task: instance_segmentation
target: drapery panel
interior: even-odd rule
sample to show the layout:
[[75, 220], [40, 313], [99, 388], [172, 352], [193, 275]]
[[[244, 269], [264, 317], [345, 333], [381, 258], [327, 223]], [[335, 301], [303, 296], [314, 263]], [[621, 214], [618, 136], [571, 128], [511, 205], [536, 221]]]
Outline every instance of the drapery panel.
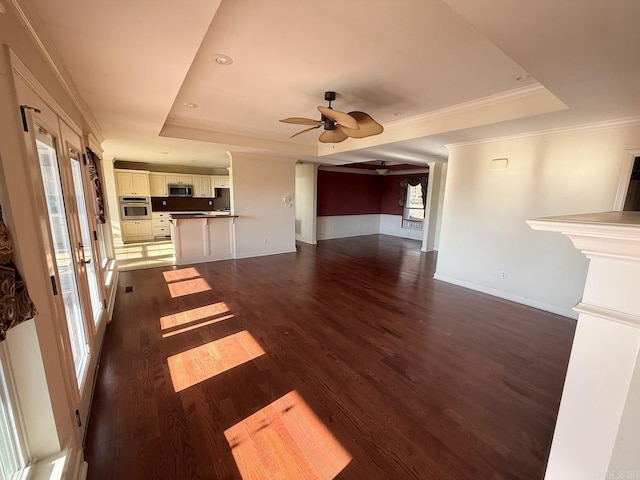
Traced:
[[408, 185], [414, 186], [421, 185], [423, 207], [426, 207], [427, 186], [428, 176], [423, 176], [421, 177], [406, 177], [402, 179], [400, 183], [399, 202], [399, 207], [405, 207], [406, 204]]
[[105, 217], [104, 199], [101, 181], [99, 173], [98, 161], [100, 161], [100, 159], [91, 149], [87, 148], [87, 154], [89, 173], [89, 177], [91, 181], [92, 187], [95, 210], [96, 214], [95, 215], [97, 223], [103, 224], [106, 222]]
[[34, 317], [37, 313], [34, 305], [28, 293], [26, 285], [15, 265], [13, 262], [13, 252], [10, 234], [2, 218], [2, 209], [0, 205], [0, 341], [5, 340], [7, 330], [24, 321]]

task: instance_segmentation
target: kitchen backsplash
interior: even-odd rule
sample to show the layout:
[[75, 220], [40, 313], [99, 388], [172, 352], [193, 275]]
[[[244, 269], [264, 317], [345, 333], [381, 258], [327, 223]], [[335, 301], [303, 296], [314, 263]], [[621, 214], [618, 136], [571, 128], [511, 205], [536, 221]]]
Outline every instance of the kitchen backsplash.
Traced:
[[[198, 198], [176, 197], [151, 197], [152, 207], [152, 211], [178, 211], [182, 212], [197, 211], [221, 211], [230, 209], [230, 190], [227, 188], [217, 188], [215, 198]], [[208, 204], [212, 201], [212, 205]]]

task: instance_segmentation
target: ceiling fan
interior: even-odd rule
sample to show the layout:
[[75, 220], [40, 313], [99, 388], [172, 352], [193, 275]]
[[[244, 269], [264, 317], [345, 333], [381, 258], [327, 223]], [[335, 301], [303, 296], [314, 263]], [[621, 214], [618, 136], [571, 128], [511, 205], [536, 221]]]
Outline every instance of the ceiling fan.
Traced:
[[323, 143], [338, 143], [343, 141], [350, 137], [355, 138], [361, 138], [381, 134], [385, 128], [365, 112], [357, 111], [346, 113], [332, 109], [331, 103], [336, 99], [336, 92], [330, 91], [326, 91], [324, 97], [329, 103], [328, 107], [322, 106], [317, 107], [321, 114], [321, 119], [317, 120], [299, 117], [291, 117], [280, 120], [280, 122], [301, 125], [311, 125], [311, 127], [298, 132], [291, 136], [290, 139], [301, 134], [324, 126], [324, 132], [319, 136], [319, 141]]

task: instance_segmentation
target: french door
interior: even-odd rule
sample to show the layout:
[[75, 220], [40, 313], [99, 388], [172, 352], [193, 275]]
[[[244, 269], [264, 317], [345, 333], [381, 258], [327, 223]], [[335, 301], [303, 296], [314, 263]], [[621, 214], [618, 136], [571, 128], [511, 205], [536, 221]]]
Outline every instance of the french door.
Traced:
[[99, 349], [105, 329], [105, 292], [92, 202], [86, 201], [91, 193], [87, 169], [81, 153], [81, 136], [56, 117], [57, 122], [45, 121], [28, 114], [30, 129], [28, 150], [34, 152], [32, 172], [38, 174], [40, 181], [34, 181], [34, 194], [48, 218], [48, 228], [43, 228], [50, 251], [49, 258], [53, 294], [57, 312], [61, 320], [59, 325], [69, 372], [73, 372], [69, 394], [76, 406], [75, 415], [78, 423], [77, 438], [80, 444], [84, 435], [87, 420], [94, 373]]

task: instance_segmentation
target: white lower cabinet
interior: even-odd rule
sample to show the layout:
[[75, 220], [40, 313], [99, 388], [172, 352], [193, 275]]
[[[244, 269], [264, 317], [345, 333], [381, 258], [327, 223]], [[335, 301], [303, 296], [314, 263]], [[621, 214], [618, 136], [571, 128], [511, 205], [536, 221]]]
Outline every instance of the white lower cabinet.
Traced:
[[170, 212], [152, 212], [152, 218], [153, 234], [154, 238], [160, 239], [165, 238], [170, 238], [171, 234], [170, 229]]
[[144, 241], [153, 240], [152, 220], [127, 220], [125, 221], [121, 221], [121, 230], [123, 242]]

